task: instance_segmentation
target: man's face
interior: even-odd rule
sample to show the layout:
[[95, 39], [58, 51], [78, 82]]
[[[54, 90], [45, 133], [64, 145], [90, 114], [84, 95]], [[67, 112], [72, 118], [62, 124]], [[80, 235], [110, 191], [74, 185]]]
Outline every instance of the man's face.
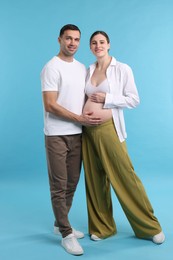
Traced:
[[58, 40], [60, 44], [60, 49], [63, 55], [66, 56], [73, 56], [76, 52], [79, 46], [80, 40], [80, 32], [76, 30], [66, 30], [62, 36], [58, 38]]

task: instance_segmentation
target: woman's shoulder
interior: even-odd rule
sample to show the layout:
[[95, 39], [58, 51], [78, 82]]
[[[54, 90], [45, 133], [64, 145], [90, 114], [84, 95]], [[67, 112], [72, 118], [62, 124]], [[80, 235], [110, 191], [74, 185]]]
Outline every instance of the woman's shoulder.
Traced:
[[130, 66], [126, 63], [116, 60], [116, 66], [115, 64], [116, 71], [118, 68], [119, 71], [124, 72], [130, 72], [132, 70]]
[[116, 67], [118, 67], [122, 69], [126, 69], [130, 68], [130, 67], [127, 63], [117, 60], [116, 61]]

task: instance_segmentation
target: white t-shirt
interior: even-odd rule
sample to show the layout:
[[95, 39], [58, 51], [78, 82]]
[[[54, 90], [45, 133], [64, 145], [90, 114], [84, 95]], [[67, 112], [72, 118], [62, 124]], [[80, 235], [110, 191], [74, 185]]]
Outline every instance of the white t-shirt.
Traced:
[[[73, 59], [73, 62], [68, 62], [61, 60], [59, 57], [55, 56], [44, 66], [41, 73], [41, 77], [42, 91], [55, 91], [59, 92], [57, 103], [72, 112], [79, 115], [82, 114], [82, 110], [84, 102], [84, 98], [85, 94], [84, 91], [85, 85], [86, 69], [84, 65], [77, 61], [78, 60]], [[51, 113], [44, 111], [44, 131], [45, 135], [51, 136], [58, 135], [68, 135], [77, 134], [82, 132], [82, 128], [80, 124], [73, 122], [68, 121]]]

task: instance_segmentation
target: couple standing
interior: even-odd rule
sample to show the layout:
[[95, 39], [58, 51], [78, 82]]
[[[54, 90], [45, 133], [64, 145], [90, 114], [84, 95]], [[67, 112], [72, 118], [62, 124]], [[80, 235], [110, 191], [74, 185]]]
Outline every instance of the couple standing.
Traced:
[[138, 238], [150, 239], [157, 244], [163, 243], [165, 238], [160, 225], [154, 213], [143, 186], [140, 180], [135, 173], [127, 151], [125, 140], [126, 134], [123, 112], [123, 108], [134, 108], [140, 103], [131, 68], [127, 65], [119, 62], [109, 55], [110, 43], [108, 35], [102, 31], [95, 31], [90, 38], [90, 48], [97, 60], [87, 71], [85, 66], [73, 58], [79, 46], [81, 33], [78, 27], [69, 23], [61, 28], [58, 40], [60, 47], [58, 55], [53, 57], [44, 67], [41, 73], [41, 79], [44, 108], [44, 129], [47, 160], [52, 205], [55, 217], [54, 232], [62, 235], [62, 245], [68, 253], [75, 255], [83, 255], [83, 250], [77, 239], [85, 237], [83, 233], [74, 229], [69, 222], [68, 214], [71, 207], [73, 198], [79, 180], [82, 158], [84, 164], [89, 226], [89, 233], [92, 240], [98, 241], [113, 235], [117, 232], [113, 216], [110, 186], [112, 187], [135, 234]]

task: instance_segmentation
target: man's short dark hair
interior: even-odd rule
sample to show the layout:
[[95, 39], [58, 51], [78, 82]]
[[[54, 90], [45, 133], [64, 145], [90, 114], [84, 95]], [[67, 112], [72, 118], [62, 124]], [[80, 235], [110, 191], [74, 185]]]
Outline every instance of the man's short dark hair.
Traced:
[[80, 35], [81, 33], [81, 32], [79, 28], [75, 25], [71, 24], [66, 24], [68, 25], [63, 26], [60, 31], [59, 36], [60, 37], [63, 35], [66, 30], [72, 30], [79, 31]]

